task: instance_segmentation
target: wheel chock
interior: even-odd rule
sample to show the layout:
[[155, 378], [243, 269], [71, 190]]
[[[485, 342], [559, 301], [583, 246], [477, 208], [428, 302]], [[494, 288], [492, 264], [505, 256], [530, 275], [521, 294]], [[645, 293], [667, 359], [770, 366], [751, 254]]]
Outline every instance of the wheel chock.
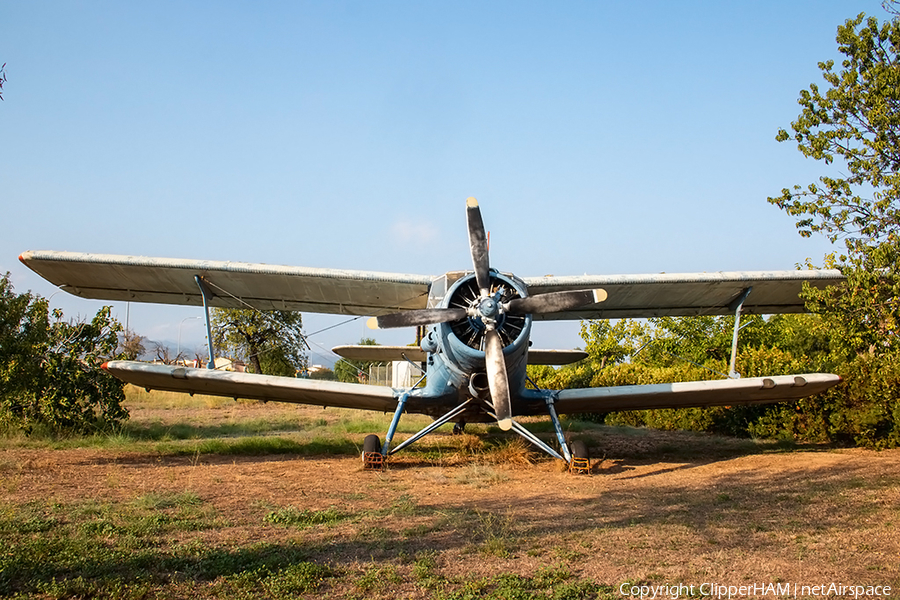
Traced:
[[581, 458], [573, 457], [569, 465], [569, 471], [574, 474], [585, 475], [589, 475], [591, 472], [590, 458]]
[[363, 462], [364, 470], [375, 470], [384, 471], [386, 466], [384, 458], [381, 452], [363, 452]]

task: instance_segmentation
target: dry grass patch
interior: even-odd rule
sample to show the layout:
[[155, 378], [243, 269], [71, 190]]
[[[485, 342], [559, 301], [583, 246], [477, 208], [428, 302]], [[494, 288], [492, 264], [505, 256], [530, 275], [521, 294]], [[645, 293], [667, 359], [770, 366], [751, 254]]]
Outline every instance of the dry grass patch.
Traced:
[[[838, 450], [812, 447], [790, 452], [773, 444], [670, 432], [586, 426], [574, 433], [607, 458], [587, 477], [560, 472], [556, 462], [503, 435], [436, 435], [391, 458], [386, 472], [362, 472], [356, 448], [364, 434], [329, 431], [330, 426], [353, 429], [347, 412], [268, 404], [232, 404], [218, 408], [133, 408], [133, 416], [178, 425], [180, 415], [206, 433], [230, 419], [235, 423], [289, 420], [309, 428], [294, 432], [174, 441], [168, 446], [133, 441], [117, 447], [50, 448], [9, 445], [0, 450], [0, 532], [8, 550], [0, 559], [0, 596], [146, 598], [278, 597], [435, 598], [516, 597], [617, 598], [617, 586], [626, 581], [667, 583], [846, 582], [900, 586], [900, 451]], [[297, 444], [256, 454], [250, 449], [270, 437]], [[313, 435], [322, 435], [320, 451], [311, 455]], [[364, 415], [365, 426], [375, 423], [390, 416]]]

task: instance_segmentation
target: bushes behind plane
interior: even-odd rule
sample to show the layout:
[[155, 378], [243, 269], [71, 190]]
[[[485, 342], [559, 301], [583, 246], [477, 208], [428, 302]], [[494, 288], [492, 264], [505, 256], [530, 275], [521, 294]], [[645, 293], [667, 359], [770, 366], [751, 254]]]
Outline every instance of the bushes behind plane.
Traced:
[[[900, 447], [900, 357], [895, 353], [877, 353], [874, 348], [849, 360], [840, 358], [836, 348], [832, 348], [822, 320], [817, 315], [782, 315], [765, 319], [754, 316], [742, 334], [736, 369], [744, 377], [790, 374], [820, 371], [833, 372], [845, 379], [843, 383], [823, 393], [799, 400], [766, 405], [627, 411], [585, 415], [581, 417], [612, 425], [644, 426], [664, 430], [688, 430], [746, 437], [772, 438], [804, 442], [823, 442], [879, 448]], [[590, 357], [576, 364], [554, 369], [550, 367], [529, 367], [532, 380], [540, 387], [553, 389], [629, 385], [720, 379], [727, 373], [733, 317], [693, 317], [680, 319], [653, 319], [646, 323], [625, 320], [619, 323], [587, 322], [581, 331]]]

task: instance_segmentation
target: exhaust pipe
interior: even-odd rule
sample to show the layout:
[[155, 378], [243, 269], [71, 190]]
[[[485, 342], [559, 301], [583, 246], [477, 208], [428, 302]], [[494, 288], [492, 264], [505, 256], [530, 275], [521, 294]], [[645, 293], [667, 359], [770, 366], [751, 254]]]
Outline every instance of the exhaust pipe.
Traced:
[[490, 390], [488, 377], [485, 372], [476, 372], [471, 375], [469, 379], [468, 388], [470, 393], [474, 398], [483, 399], [488, 399]]

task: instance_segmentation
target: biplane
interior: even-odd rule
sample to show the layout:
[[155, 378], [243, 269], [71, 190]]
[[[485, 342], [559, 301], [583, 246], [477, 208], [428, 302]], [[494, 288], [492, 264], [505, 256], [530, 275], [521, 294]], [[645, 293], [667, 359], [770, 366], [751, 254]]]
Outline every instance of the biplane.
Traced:
[[[480, 205], [471, 197], [465, 205], [472, 269], [433, 276], [365, 271], [318, 269], [243, 263], [29, 250], [19, 257], [24, 264], [61, 289], [82, 298], [204, 306], [208, 329], [210, 307], [298, 311], [374, 317], [379, 328], [418, 327], [421, 341], [418, 346], [340, 346], [334, 351], [350, 360], [411, 362], [421, 369], [422, 379], [410, 387], [398, 388], [126, 361], [109, 361], [103, 368], [123, 381], [150, 389], [389, 412], [394, 414], [383, 440], [375, 433], [364, 439], [363, 457], [367, 464], [382, 464], [386, 458], [450, 422], [458, 432], [468, 423], [496, 423], [501, 429], [517, 433], [547, 453], [574, 466], [588, 460], [585, 444], [567, 442], [558, 414], [767, 403], [795, 399], [818, 393], [840, 382], [837, 375], [819, 373], [742, 378], [733, 369], [741, 313], [770, 314], [804, 311], [799, 294], [804, 282], [820, 287], [842, 281], [839, 270], [736, 272], [639, 275], [521, 277], [492, 268]], [[608, 319], [735, 314], [731, 376], [718, 380], [578, 389], [541, 389], [529, 384], [526, 369], [529, 364], [565, 364], [587, 357], [580, 351], [531, 349], [530, 335], [534, 321], [561, 319]], [[427, 427], [392, 447], [394, 435], [402, 414], [421, 413], [435, 419]], [[543, 441], [519, 422], [521, 416], [546, 415], [552, 422], [557, 443]]]

